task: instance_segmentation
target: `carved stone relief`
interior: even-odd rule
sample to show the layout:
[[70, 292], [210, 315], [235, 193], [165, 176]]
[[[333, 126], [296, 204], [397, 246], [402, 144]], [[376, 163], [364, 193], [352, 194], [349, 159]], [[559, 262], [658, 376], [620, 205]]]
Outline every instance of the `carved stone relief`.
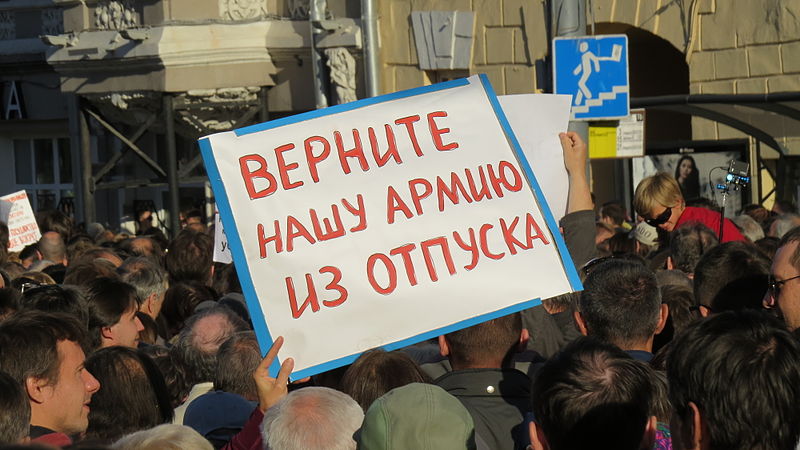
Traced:
[[[176, 113], [176, 117], [180, 117], [184, 124], [194, 130], [196, 134], [205, 134], [210, 132], [225, 131], [246, 125], [237, 121], [252, 107], [253, 102], [257, 101], [260, 90], [258, 86], [247, 87], [193, 90], [175, 97], [176, 104], [180, 104], [184, 106]], [[193, 104], [206, 104], [201, 107], [192, 107]]]
[[288, 10], [290, 18], [297, 20], [307, 20], [309, 16], [309, 0], [287, 0], [288, 4]]
[[255, 19], [265, 16], [267, 13], [265, 0], [219, 0], [220, 15], [224, 20], [235, 21]]
[[[179, 134], [192, 138], [219, 131], [227, 131], [250, 123], [240, 123], [239, 119], [250, 110], [258, 99], [260, 87], [247, 87], [194, 90], [175, 95], [174, 102], [177, 108], [174, 113], [176, 121], [176, 130]], [[110, 123], [122, 123], [132, 127], [137, 127], [146, 121], [153, 114], [161, 114], [163, 106], [162, 93], [151, 91], [130, 91], [121, 93], [91, 94], [85, 96], [91, 103]], [[163, 133], [163, 115], [150, 128], [153, 132]]]
[[[113, 123], [123, 123], [132, 126], [136, 126], [146, 121], [149, 116], [160, 111], [161, 107], [161, 97], [160, 93], [149, 91], [129, 91], [118, 93], [90, 94], [83, 96], [87, 99], [98, 109], [103, 117]], [[157, 122], [153, 128], [160, 126]]]
[[356, 63], [354, 58], [347, 49], [339, 47], [337, 48], [329, 48], [324, 50], [330, 72], [330, 79], [333, 89], [335, 104], [341, 104], [357, 100], [356, 93]]
[[113, 0], [108, 2], [99, 4], [95, 9], [95, 25], [98, 29], [105, 30], [116, 30], [137, 27], [139, 23], [138, 15], [133, 6], [133, 2], [129, 0]]
[[48, 9], [43, 9], [41, 12], [42, 34], [47, 35], [58, 35], [64, 33], [63, 22], [63, 17], [62, 10], [58, 8], [50, 8]]
[[11, 40], [16, 39], [16, 31], [15, 16], [14, 12], [10, 11], [0, 11], [0, 40]]

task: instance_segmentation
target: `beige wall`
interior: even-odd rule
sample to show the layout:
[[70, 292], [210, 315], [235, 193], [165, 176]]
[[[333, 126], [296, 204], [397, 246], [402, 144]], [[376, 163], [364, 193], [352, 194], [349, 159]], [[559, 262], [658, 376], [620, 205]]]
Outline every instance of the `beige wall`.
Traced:
[[[689, 92], [707, 94], [768, 93], [800, 90], [800, 0], [594, 0], [590, 17], [598, 24], [611, 23], [632, 25], [661, 37], [687, 56], [690, 74]], [[534, 92], [537, 87], [535, 60], [543, 57], [547, 50], [547, 37], [544, 31], [543, 2], [539, 0], [379, 0], [381, 55], [383, 66], [382, 91], [389, 92], [429, 84], [432, 76], [418, 69], [416, 50], [409, 18], [411, 11], [475, 11], [476, 20], [470, 73], [487, 73], [498, 94]], [[741, 133], [726, 126], [695, 117], [692, 122], [694, 139], [720, 139], [743, 137]], [[800, 136], [787, 136], [780, 140], [791, 152], [800, 154]]]
[[[797, 19], [800, 14], [800, 2], [777, 0], [742, 0], [708, 1], [709, 6], [700, 17], [698, 39], [690, 58], [691, 93], [708, 94], [743, 94], [800, 91], [800, 23]], [[742, 135], [726, 126], [695, 118], [693, 125], [695, 136], [701, 139], [728, 138]], [[800, 154], [800, 130], [794, 130], [794, 136], [781, 137], [779, 141], [793, 154]]]
[[536, 88], [535, 60], [544, 56], [548, 47], [544, 30], [544, 10], [539, 0], [378, 0], [381, 44], [381, 57], [384, 64], [382, 74], [382, 92], [391, 92], [411, 88], [431, 83], [431, 77], [417, 67], [417, 54], [410, 22], [410, 11], [475, 11], [475, 25], [470, 73], [486, 73], [498, 94], [532, 93]]

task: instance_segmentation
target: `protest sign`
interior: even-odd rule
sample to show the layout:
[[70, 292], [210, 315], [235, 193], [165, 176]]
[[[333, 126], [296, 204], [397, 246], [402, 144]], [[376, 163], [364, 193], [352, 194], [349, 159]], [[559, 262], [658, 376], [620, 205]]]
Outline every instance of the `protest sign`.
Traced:
[[533, 172], [546, 200], [557, 220], [566, 214], [568, 191], [568, 177], [563, 160], [563, 154], [558, 133], [566, 130], [569, 123], [572, 97], [568, 95], [536, 94], [520, 94], [498, 96], [500, 104]]
[[225, 234], [223, 226], [221, 222], [219, 213], [215, 213], [214, 250], [213, 261], [227, 264], [233, 262], [228, 244], [227, 236]]
[[28, 245], [38, 242], [41, 236], [36, 219], [28, 198], [26, 191], [22, 190], [5, 196], [0, 197], [0, 220], [6, 223], [9, 229], [9, 251], [16, 252], [20, 251]]
[[[580, 283], [548, 206], [485, 75], [462, 79], [323, 109], [203, 138], [199, 143], [260, 344], [266, 348], [279, 334], [286, 338], [278, 359], [295, 358], [295, 379], [351, 363], [361, 352], [374, 347], [393, 349], [536, 305], [538, 300], [581, 288]], [[270, 370], [277, 372], [278, 360]]]

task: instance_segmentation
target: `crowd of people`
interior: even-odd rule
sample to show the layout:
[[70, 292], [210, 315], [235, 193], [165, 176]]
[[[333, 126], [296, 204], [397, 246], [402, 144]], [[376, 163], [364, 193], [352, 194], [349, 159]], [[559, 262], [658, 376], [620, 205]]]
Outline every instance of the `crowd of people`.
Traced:
[[194, 212], [183, 230], [169, 241], [142, 216], [138, 236], [115, 234], [96, 224], [79, 230], [65, 215], [52, 211], [40, 217], [41, 240], [18, 253], [7, 253], [8, 227], [0, 226], [0, 429], [0, 450], [40, 448], [97, 449], [407, 449], [411, 450], [488, 449], [796, 449], [800, 435], [800, 239], [796, 206], [777, 201], [775, 213], [753, 204], [733, 220], [722, 220], [711, 204], [687, 198], [686, 177], [658, 174], [644, 179], [636, 189], [634, 205], [639, 220], [631, 221], [622, 203], [605, 203], [596, 212], [586, 174], [586, 146], [575, 133], [560, 135], [569, 179], [567, 214], [559, 223], [570, 255], [583, 280], [583, 291], [543, 300], [540, 306], [468, 327], [391, 353], [377, 348], [364, 353], [353, 364], [290, 383], [294, 359], [284, 359], [276, 376], [268, 371], [285, 340], [279, 336], [262, 356], [234, 265], [213, 262], [213, 233]]

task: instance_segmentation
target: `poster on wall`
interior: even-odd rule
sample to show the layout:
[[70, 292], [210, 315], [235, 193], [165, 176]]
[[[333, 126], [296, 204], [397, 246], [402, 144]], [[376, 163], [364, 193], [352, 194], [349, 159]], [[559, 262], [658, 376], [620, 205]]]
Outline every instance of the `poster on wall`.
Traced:
[[[632, 177], [634, 191], [639, 182], [644, 178], [660, 172], [665, 172], [674, 176], [679, 183], [685, 200], [690, 203], [698, 199], [707, 199], [717, 206], [721, 206], [722, 196], [717, 186], [724, 183], [730, 161], [734, 160], [748, 162], [746, 141], [741, 143], [721, 144], [714, 142], [707, 145], [697, 141], [691, 148], [660, 149], [659, 153], [632, 159]], [[730, 191], [726, 203], [726, 217], [734, 217], [749, 200], [749, 190]]]
[[292, 378], [301, 378], [353, 362], [361, 352], [378, 347], [391, 350], [537, 305], [541, 299], [580, 289], [581, 285], [542, 191], [485, 76], [475, 76], [331, 107], [203, 138], [199, 143], [261, 348], [266, 348], [279, 335], [286, 340], [271, 371], [276, 372], [280, 361], [291, 356], [296, 362]]

